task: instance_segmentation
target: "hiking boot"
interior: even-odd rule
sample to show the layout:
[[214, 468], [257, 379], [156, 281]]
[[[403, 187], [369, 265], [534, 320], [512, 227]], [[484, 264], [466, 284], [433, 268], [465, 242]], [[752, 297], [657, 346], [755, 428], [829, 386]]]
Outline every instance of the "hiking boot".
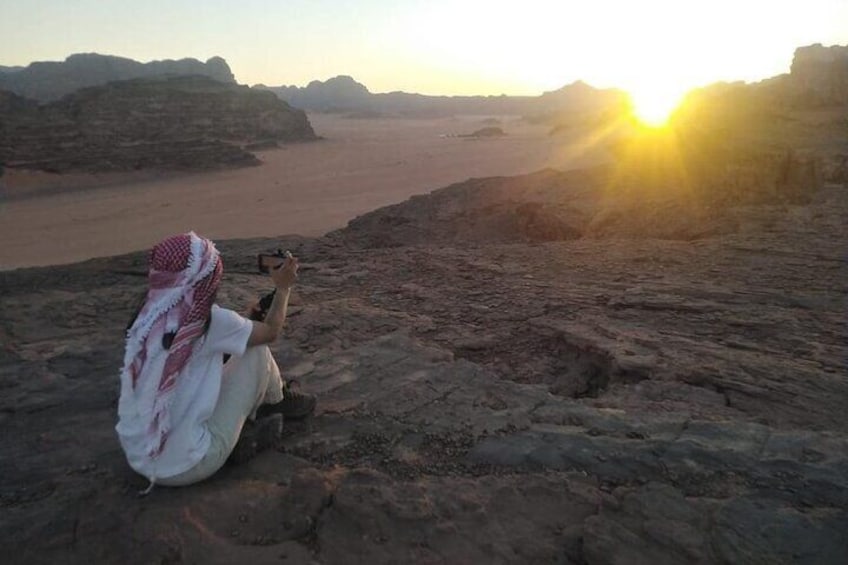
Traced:
[[238, 441], [229, 457], [229, 461], [239, 465], [248, 461], [261, 452], [277, 446], [281, 438], [283, 425], [283, 416], [279, 414], [271, 414], [253, 421], [246, 421]]
[[257, 414], [261, 416], [269, 414], [281, 414], [287, 420], [297, 420], [305, 418], [313, 413], [315, 409], [317, 401], [316, 397], [313, 395], [302, 393], [294, 387], [297, 381], [287, 381], [283, 387], [283, 400], [274, 404], [267, 404], [260, 406]]

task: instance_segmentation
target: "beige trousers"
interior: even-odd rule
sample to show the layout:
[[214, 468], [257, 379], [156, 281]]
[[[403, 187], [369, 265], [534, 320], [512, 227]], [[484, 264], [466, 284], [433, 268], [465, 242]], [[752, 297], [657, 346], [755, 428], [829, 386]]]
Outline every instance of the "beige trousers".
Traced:
[[211, 444], [205, 456], [192, 468], [173, 477], [157, 479], [157, 484], [168, 486], [184, 486], [201, 481], [211, 476], [223, 466], [237, 442], [247, 417], [254, 418], [256, 410], [261, 404], [279, 402], [283, 399], [282, 382], [279, 369], [268, 347], [262, 345], [248, 348], [244, 355], [240, 357], [234, 356], [225, 364], [220, 394], [213, 414], [206, 424], [211, 437]]

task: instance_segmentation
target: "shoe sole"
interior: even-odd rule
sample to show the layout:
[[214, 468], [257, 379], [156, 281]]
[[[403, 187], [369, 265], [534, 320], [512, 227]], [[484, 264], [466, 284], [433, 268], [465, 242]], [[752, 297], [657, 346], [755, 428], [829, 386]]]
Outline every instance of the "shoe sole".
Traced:
[[248, 430], [243, 429], [242, 434], [227, 460], [237, 464], [241, 464], [247, 462], [259, 453], [277, 445], [281, 437], [283, 425], [282, 415], [274, 414], [258, 420], [254, 427]]

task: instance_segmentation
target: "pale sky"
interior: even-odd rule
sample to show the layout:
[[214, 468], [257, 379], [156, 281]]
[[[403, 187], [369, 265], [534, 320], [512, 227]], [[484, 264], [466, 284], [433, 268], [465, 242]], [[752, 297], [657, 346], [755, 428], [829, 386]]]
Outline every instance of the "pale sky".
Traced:
[[71, 53], [92, 52], [122, 56], [141, 61], [190, 57], [204, 60], [216, 54], [226, 59], [240, 84], [305, 85], [313, 79], [324, 80], [340, 74], [350, 75], [374, 92], [403, 91], [430, 94], [539, 94], [580, 79], [599, 87], [620, 87], [633, 91], [650, 87], [676, 91], [720, 80], [757, 80], [788, 71], [795, 47], [815, 43], [848, 45], [848, 0], [582, 0], [527, 0], [504, 2], [493, 0], [285, 0], [141, 0], [0, 0], [0, 65], [24, 65], [37, 60], [62, 60]]

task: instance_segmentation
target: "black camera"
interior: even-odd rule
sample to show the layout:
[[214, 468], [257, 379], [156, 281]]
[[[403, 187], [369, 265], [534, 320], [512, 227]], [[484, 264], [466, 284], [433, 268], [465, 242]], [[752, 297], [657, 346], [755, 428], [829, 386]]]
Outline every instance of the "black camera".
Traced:
[[[284, 263], [287, 258], [291, 258], [292, 254], [286, 250], [278, 249], [275, 253], [271, 254], [261, 253], [257, 254], [257, 266], [260, 273], [269, 273], [271, 269], [277, 269]], [[263, 296], [260, 300], [257, 308], [252, 311], [250, 319], [257, 321], [264, 321], [276, 293], [276, 289]]]
[[271, 254], [261, 253], [257, 255], [257, 266], [260, 273], [269, 273], [270, 270], [279, 268], [284, 262], [288, 258], [292, 256], [289, 251], [283, 251], [282, 249], [278, 249], [275, 253]]

